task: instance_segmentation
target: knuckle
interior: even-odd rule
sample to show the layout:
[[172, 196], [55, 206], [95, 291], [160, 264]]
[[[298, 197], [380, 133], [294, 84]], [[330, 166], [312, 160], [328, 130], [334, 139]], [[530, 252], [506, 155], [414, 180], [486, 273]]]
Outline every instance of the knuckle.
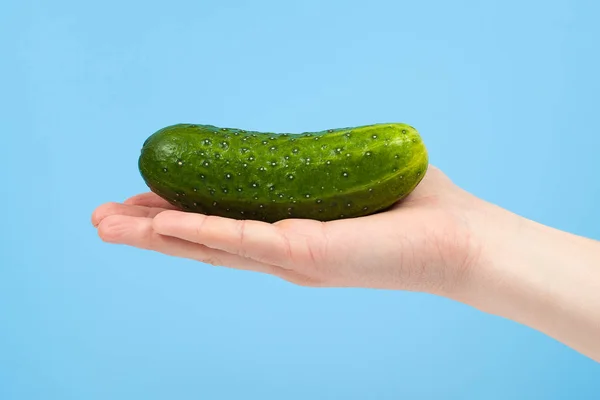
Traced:
[[204, 215], [200, 220], [200, 222], [194, 227], [196, 237], [201, 238], [205, 229], [206, 225], [213, 217], [210, 215]]
[[289, 271], [288, 273], [284, 274], [281, 278], [295, 285], [308, 288], [318, 288], [327, 286], [325, 283], [326, 281], [316, 278], [309, 277], [305, 275], [296, 273]]
[[220, 259], [216, 256], [212, 254], [203, 254], [199, 259], [199, 261], [205, 264], [211, 265], [214, 266], [222, 266]]
[[291, 241], [288, 235], [282, 230], [280, 230], [280, 239], [282, 243], [283, 255], [287, 260], [293, 261], [293, 253], [292, 248]]
[[247, 227], [246, 220], [238, 220], [236, 223], [237, 229], [238, 241], [237, 252], [239, 256], [245, 257], [247, 252], [246, 243], [247, 242], [246, 233]]

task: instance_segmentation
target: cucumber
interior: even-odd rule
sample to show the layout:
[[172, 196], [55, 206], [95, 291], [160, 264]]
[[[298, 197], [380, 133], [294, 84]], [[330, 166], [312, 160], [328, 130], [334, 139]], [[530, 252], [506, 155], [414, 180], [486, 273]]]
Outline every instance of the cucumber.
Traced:
[[144, 142], [138, 164], [141, 175], [149, 189], [181, 210], [238, 219], [250, 219], [273, 222], [289, 218], [301, 218], [325, 221], [369, 215], [386, 209], [412, 192], [425, 175], [428, 165], [428, 153], [420, 135], [412, 126], [401, 123], [381, 123], [348, 128], [330, 129], [318, 132], [290, 133], [270, 133], [195, 124], [179, 124], [168, 126], [154, 133]]

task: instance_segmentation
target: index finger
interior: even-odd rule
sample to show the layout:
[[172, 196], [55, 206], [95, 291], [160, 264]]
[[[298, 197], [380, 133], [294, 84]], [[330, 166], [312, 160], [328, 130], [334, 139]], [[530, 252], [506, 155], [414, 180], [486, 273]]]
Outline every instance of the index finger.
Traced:
[[142, 206], [149, 207], [156, 207], [174, 210], [179, 209], [153, 192], [147, 192], [145, 193], [139, 194], [131, 197], [125, 200], [123, 204], [132, 205]]

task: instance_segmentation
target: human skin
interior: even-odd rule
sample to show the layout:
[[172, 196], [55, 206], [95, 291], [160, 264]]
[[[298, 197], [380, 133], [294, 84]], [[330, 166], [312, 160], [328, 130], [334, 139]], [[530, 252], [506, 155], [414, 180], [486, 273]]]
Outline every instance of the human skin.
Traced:
[[476, 197], [457, 186], [438, 168], [431, 165], [422, 182], [408, 197], [387, 211], [363, 217], [325, 222], [311, 220], [289, 219], [271, 224], [252, 220], [237, 220], [179, 211], [153, 193], [140, 194], [120, 203], [106, 203], [93, 212], [92, 222], [104, 242], [127, 245], [214, 265], [254, 271], [273, 275], [298, 285], [310, 287], [355, 287], [426, 292], [459, 301], [483, 311], [516, 321], [546, 334], [600, 363], [600, 242], [554, 229], [510, 212]]

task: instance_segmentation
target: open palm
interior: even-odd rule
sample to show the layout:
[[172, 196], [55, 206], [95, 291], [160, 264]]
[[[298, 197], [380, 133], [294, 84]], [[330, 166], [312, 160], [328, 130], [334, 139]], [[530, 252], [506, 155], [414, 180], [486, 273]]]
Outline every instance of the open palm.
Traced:
[[147, 193], [135, 196], [122, 203], [108, 203], [96, 208], [92, 218], [100, 236], [106, 242], [123, 244], [160, 252], [168, 255], [192, 259], [210, 264], [267, 273], [304, 286], [370, 287], [375, 288], [413, 290], [439, 293], [451, 290], [469, 270], [479, 253], [469, 220], [469, 211], [476, 199], [456, 186], [437, 168], [431, 166], [423, 180], [411, 195], [387, 211], [363, 217], [325, 222], [312, 220], [290, 219], [271, 224], [252, 220], [238, 220], [179, 211], [155, 194]]

